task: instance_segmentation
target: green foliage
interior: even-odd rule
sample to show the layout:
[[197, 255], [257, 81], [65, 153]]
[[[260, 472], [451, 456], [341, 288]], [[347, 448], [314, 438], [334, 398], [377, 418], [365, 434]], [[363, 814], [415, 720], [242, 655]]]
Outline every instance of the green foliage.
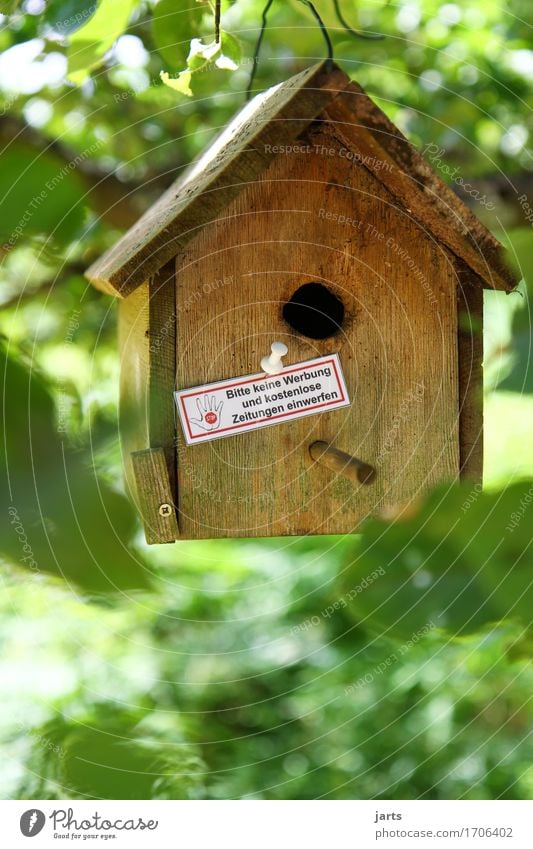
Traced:
[[177, 78], [172, 78], [165, 72], [161, 72], [161, 78], [164, 84], [184, 95], [190, 97], [194, 96], [191, 86], [195, 74], [203, 73], [215, 68], [228, 71], [235, 70], [241, 55], [239, 43], [229, 33], [221, 32], [221, 38], [219, 43], [213, 42], [206, 44], [200, 39], [193, 39], [190, 46], [186, 69], [180, 72]]
[[47, 4], [44, 14], [44, 21], [49, 25], [57, 32], [63, 35], [69, 35], [86, 24], [89, 18], [95, 13], [97, 6], [97, 0], [51, 0]]
[[119, 708], [114, 703], [95, 703], [90, 712], [75, 719], [58, 716], [31, 732], [34, 739], [31, 757], [33, 770], [17, 790], [20, 797], [56, 798], [58, 792], [73, 798], [138, 799], [180, 799], [197, 798], [202, 795], [202, 765], [192, 747], [157, 739], [149, 730], [149, 712], [140, 710], [130, 711]]
[[522, 521], [522, 506], [533, 500], [527, 484], [516, 484], [494, 494], [482, 494], [480, 486], [454, 486], [436, 490], [414, 517], [390, 523], [371, 520], [365, 528], [364, 540], [342, 577], [341, 593], [348, 594], [369, 574], [381, 568], [385, 573], [355, 596], [354, 603], [348, 607], [351, 617], [382, 634], [402, 640], [408, 639], [429, 623], [455, 637], [461, 637], [507, 620], [513, 620], [525, 631], [530, 627], [533, 604], [533, 586], [530, 573], [532, 535], [529, 520]]
[[117, 39], [125, 30], [132, 11], [136, 4], [135, 0], [99, 0], [96, 10], [83, 25], [71, 35], [67, 53], [69, 77], [72, 81], [79, 83], [83, 81], [89, 71], [99, 66], [102, 62], [105, 54]]
[[[2, 13], [14, 15], [0, 35], [9, 74], [0, 74], [1, 160], [0, 362], [5, 403], [1, 469], [3, 589], [0, 599], [1, 677], [6, 683], [0, 718], [7, 754], [1, 779], [3, 796], [43, 798], [242, 798], [531, 798], [533, 794], [530, 700], [533, 674], [525, 656], [530, 647], [531, 482], [533, 478], [530, 304], [533, 234], [521, 197], [530, 182], [531, 38], [526, 0], [505, 4], [470, 0], [339, 4], [354, 29], [386, 36], [381, 42], [356, 39], [340, 26], [329, 0], [316, 0], [342, 67], [362, 84], [426, 155], [434, 170], [459, 189], [454, 173], [487, 192], [495, 208], [469, 197], [473, 209], [508, 243], [525, 280], [518, 294], [487, 293], [485, 304], [486, 443], [485, 494], [465, 486], [440, 489], [406, 521], [370, 521], [360, 537], [189, 543], [150, 549], [142, 544], [138, 518], [123, 491], [118, 425], [115, 304], [86, 284], [81, 273], [150, 205], [244, 102], [264, 0], [224, 2], [221, 45], [214, 44], [214, 17], [210, 3], [53, 0], [35, 14], [15, 2], [2, 3]], [[324, 42], [305, 3], [272, 3], [253, 86], [259, 90], [324, 57]]]
[[152, 22], [152, 34], [157, 49], [165, 63], [170, 69], [179, 70], [185, 67], [189, 53], [191, 39], [199, 34], [203, 10], [201, 5], [192, 3], [188, 0], [182, 0], [178, 2], [174, 0], [160, 0], [155, 7]]
[[[94, 593], [123, 591], [148, 587], [149, 581], [144, 565], [124, 543], [132, 537], [135, 526], [134, 510], [128, 501], [104, 480], [97, 476], [89, 455], [71, 448], [62, 435], [65, 423], [56, 419], [53, 400], [44, 380], [16, 359], [8, 356], [4, 345], [0, 345], [0, 365], [5, 395], [9, 400], [6, 410], [0, 466], [1, 475], [6, 484], [1, 490], [0, 507], [3, 516], [7, 518], [7, 527], [1, 538], [0, 550], [5, 558], [37, 576], [42, 570]], [[25, 423], [24, 436], [21, 439], [21, 423]], [[66, 402], [63, 389], [63, 413]]]

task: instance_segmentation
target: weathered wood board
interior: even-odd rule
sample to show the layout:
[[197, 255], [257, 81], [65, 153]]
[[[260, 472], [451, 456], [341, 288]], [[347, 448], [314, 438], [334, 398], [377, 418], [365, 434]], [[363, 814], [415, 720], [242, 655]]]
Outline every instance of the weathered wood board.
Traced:
[[459, 426], [460, 448], [460, 467], [461, 477], [477, 483], [482, 483], [483, 471], [483, 290], [468, 268], [462, 267], [459, 276], [458, 301], [458, 350], [459, 372]]
[[138, 451], [130, 455], [136, 484], [137, 503], [144, 525], [146, 540], [148, 544], [173, 543], [179, 535], [179, 530], [175, 506], [169, 478], [168, 469], [164, 449], [158, 448]]

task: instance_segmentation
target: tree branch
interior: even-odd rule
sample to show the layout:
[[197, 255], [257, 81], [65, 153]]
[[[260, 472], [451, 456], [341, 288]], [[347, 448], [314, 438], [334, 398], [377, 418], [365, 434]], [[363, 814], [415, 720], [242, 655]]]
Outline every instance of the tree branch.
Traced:
[[81, 154], [55, 140], [49, 140], [14, 116], [4, 117], [0, 118], [0, 144], [4, 149], [11, 144], [20, 143], [27, 144], [39, 153], [48, 152], [60, 159], [66, 166], [76, 162], [76, 173], [80, 176], [86, 187], [88, 203], [106, 220], [114, 226], [125, 229], [132, 225], [139, 217], [146, 205], [147, 192], [145, 186], [134, 183], [122, 182], [114, 174], [101, 171], [88, 159], [80, 159]]

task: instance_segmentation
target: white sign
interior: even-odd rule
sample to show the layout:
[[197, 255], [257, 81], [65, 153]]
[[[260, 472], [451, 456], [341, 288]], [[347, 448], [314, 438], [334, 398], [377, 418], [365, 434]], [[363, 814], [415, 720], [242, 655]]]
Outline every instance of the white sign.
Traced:
[[278, 375], [255, 374], [222, 381], [175, 392], [175, 398], [186, 442], [190, 445], [232, 435], [347, 406], [350, 402], [337, 353], [285, 367]]

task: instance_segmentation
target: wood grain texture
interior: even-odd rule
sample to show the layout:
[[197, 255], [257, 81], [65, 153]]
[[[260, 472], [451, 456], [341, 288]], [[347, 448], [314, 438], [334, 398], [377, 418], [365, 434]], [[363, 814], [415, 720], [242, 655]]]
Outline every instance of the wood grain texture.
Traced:
[[98, 287], [125, 297], [179, 252], [198, 230], [216, 217], [250, 180], [255, 179], [269, 164], [276, 155], [271, 147], [292, 141], [316, 117], [337, 92], [350, 83], [348, 77], [336, 67], [327, 73], [323, 62], [263, 92], [247, 104], [206, 151], [162, 196], [121, 239], [115, 246], [88, 269], [86, 277]]
[[119, 303], [119, 346], [121, 366], [119, 417], [122, 452], [127, 491], [137, 501], [137, 482], [132, 463], [132, 453], [152, 448], [162, 449], [166, 460], [168, 478], [173, 503], [177, 503], [175, 465], [175, 407], [173, 398], [176, 346], [175, 270], [174, 263], [163, 267], [153, 279], [139, 287], [129, 298]]
[[[456, 280], [449, 254], [407, 213], [374, 175], [342, 153], [337, 137], [326, 124], [315, 124], [302, 139], [311, 151], [280, 156], [224, 210], [219, 219], [196, 236], [177, 259], [176, 296], [178, 322], [177, 389], [258, 371], [261, 357], [268, 353], [274, 339], [288, 344], [287, 364], [338, 351], [352, 402], [351, 407], [187, 448], [179, 431], [178, 481], [181, 535], [192, 538], [353, 532], [366, 516], [410, 500], [441, 480], [459, 476]], [[315, 341], [293, 331], [282, 318], [282, 307], [298, 286], [307, 281], [323, 281], [343, 302], [347, 313], [342, 330], [330, 339]], [[376, 467], [375, 483], [358, 489], [312, 461], [308, 447], [319, 439]]]
[[459, 412], [460, 462], [461, 478], [482, 484], [483, 469], [483, 291], [472, 277], [471, 272], [463, 266], [459, 274], [458, 301]]
[[341, 475], [345, 477], [355, 485], [363, 484], [368, 485], [372, 483], [375, 478], [376, 472], [374, 468], [368, 464], [342, 451], [323, 441], [317, 441], [312, 443], [309, 449], [309, 453], [314, 461], [325, 466], [337, 475]]
[[136, 485], [137, 503], [144, 525], [146, 540], [148, 544], [173, 543], [179, 535], [178, 525], [173, 495], [169, 481], [167, 463], [163, 449], [159, 448], [139, 451], [135, 452], [131, 455], [132, 467]]
[[431, 167], [357, 84], [353, 83], [324, 110], [324, 116], [334, 127], [339, 141], [355, 153], [365, 165], [395, 196], [398, 202], [429, 232], [451, 250], [477, 274], [475, 284], [509, 291], [518, 283], [514, 275], [506, 265], [502, 246], [472, 212], [438, 176]]
[[143, 283], [126, 301], [120, 301], [118, 305], [118, 337], [120, 364], [119, 411], [119, 429], [126, 487], [131, 497], [135, 499], [135, 482], [130, 453], [150, 447], [149, 426], [149, 374], [150, 362], [149, 339], [149, 283]]
[[173, 394], [175, 386], [176, 364], [176, 307], [175, 262], [165, 265], [151, 280], [149, 286], [149, 341], [149, 443], [151, 447], [162, 447], [165, 453], [172, 492], [176, 495], [175, 454], [176, 409]]
[[[349, 148], [360, 149], [366, 159], [366, 166], [421, 223], [468, 264], [487, 287], [511, 290], [518, 282], [507, 265], [502, 247], [482, 223], [440, 178], [432, 168], [361, 88], [335, 66], [328, 72], [321, 63], [260, 94], [249, 103], [210, 146], [117, 243], [87, 271], [88, 280], [105, 292], [125, 297], [175, 255], [235, 197], [270, 164], [278, 148], [297, 138], [318, 115], [336, 122], [339, 138], [346, 134]], [[394, 168], [382, 168], [384, 162]]]

